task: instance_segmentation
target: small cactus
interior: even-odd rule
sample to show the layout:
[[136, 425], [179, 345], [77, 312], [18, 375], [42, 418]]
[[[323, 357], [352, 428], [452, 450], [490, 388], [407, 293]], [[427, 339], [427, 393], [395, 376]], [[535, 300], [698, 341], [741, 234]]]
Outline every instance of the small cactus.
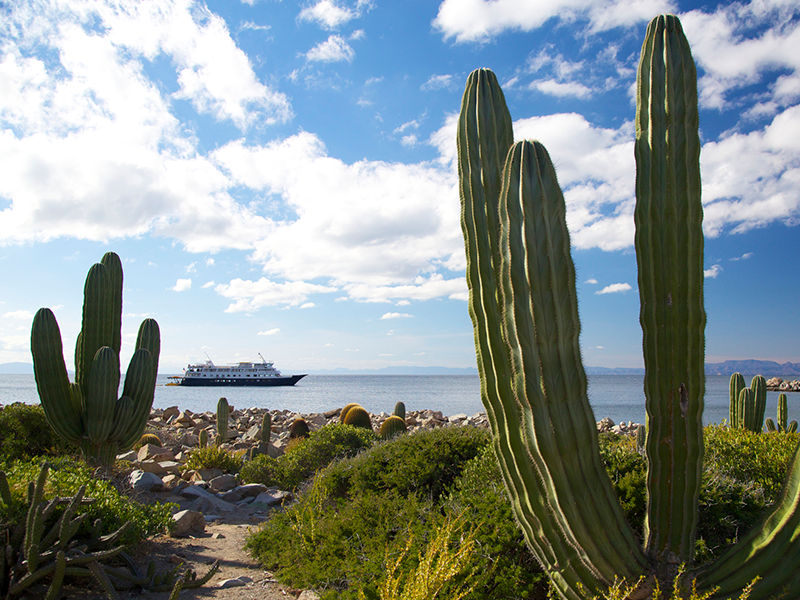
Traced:
[[788, 425], [788, 403], [786, 393], [779, 394], [777, 410], [777, 422], [779, 431], [787, 431]]
[[339, 416], [341, 423], [344, 423], [346, 418], [347, 414], [352, 408], [361, 406], [357, 403], [347, 403], [342, 409]]
[[156, 434], [150, 433], [144, 433], [139, 439], [137, 446], [140, 447], [148, 444], [160, 447], [163, 445], [161, 440]]
[[343, 423], [346, 424], [367, 429], [372, 430], [372, 425], [369, 413], [361, 406], [355, 406], [348, 411]]
[[385, 420], [380, 427], [379, 434], [383, 439], [390, 439], [407, 431], [407, 427], [405, 421], [397, 415], [392, 415]]
[[269, 412], [265, 412], [262, 420], [261, 431], [261, 442], [265, 447], [269, 444], [271, 436], [271, 432], [272, 420], [271, 416]]
[[406, 408], [404, 403], [401, 401], [396, 403], [393, 414], [398, 417], [405, 421], [406, 415]]
[[768, 433], [769, 432], [777, 432], [778, 430], [775, 423], [771, 418], [767, 418], [765, 421], [765, 427]]
[[228, 421], [230, 410], [226, 397], [221, 397], [218, 402], [216, 417], [217, 423], [217, 444], [218, 446], [227, 439]]
[[787, 428], [787, 432], [789, 433], [793, 433], [797, 432], [798, 428], [798, 424], [797, 421], [793, 420], [788, 424]]
[[292, 424], [290, 428], [290, 439], [305, 438], [309, 437], [309, 427], [306, 421], [302, 418], [297, 418]]
[[204, 448], [208, 446], [208, 430], [203, 429], [199, 432], [198, 441], [198, 448]]

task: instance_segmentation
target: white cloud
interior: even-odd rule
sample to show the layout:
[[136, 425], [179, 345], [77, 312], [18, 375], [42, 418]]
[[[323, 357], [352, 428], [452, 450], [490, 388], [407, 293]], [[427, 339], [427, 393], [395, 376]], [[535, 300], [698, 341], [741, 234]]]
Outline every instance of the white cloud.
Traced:
[[264, 331], [258, 332], [257, 336], [258, 335], [265, 336], [269, 336], [278, 334], [281, 330], [278, 328], [274, 328]]
[[394, 134], [402, 133], [406, 130], [410, 128], [415, 129], [419, 128], [420, 124], [418, 120], [413, 120], [402, 124], [393, 131]]
[[747, 260], [753, 256], [753, 252], [748, 252], [739, 257], [734, 257], [729, 260], [734, 261]]
[[542, 93], [558, 97], [574, 97], [582, 99], [589, 98], [592, 94], [592, 90], [584, 85], [576, 82], [558, 82], [552, 79], [547, 80], [539, 80], [535, 81], [530, 84], [530, 89], [534, 89]]
[[800, 11], [797, 4], [770, 0], [722, 4], [712, 13], [695, 10], [681, 15], [681, 21], [687, 36], [691, 42], [693, 56], [703, 71], [699, 83], [701, 106], [721, 109], [727, 107], [729, 92], [760, 81], [766, 71], [789, 70], [793, 73], [776, 83], [776, 97], [786, 100], [780, 92], [783, 88], [789, 99], [797, 97], [797, 84], [792, 81], [800, 68], [800, 53], [796, 52], [800, 44], [800, 24], [796, 17]]
[[212, 266], [216, 263], [215, 262], [214, 258], [210, 257], [205, 260], [206, 267], [207, 266]]
[[308, 302], [303, 304], [299, 307], [302, 309], [312, 308], [316, 306], [315, 303], [311, 302]]
[[400, 141], [401, 145], [408, 148], [412, 148], [416, 146], [418, 142], [417, 135], [411, 134], [402, 137]]
[[599, 282], [596, 279], [592, 278], [591, 278], [585, 281], [587, 282], [584, 283], [595, 285]]
[[507, 30], [531, 31], [538, 28], [551, 18], [556, 18], [569, 23], [577, 19], [587, 20], [591, 31], [599, 31], [648, 21], [655, 15], [667, 12], [675, 12], [675, 5], [667, 0], [598, 0], [590, 2], [583, 0], [545, 0], [534, 2], [527, 0], [443, 0], [433, 24], [447, 38], [455, 37], [458, 42], [485, 42]]
[[178, 278], [174, 287], [168, 289], [178, 292], [186, 291], [191, 289], [192, 279], [182, 279]]
[[719, 264], [716, 264], [708, 269], [704, 270], [704, 278], [716, 278], [723, 270]]
[[599, 295], [614, 293], [622, 293], [632, 290], [631, 286], [627, 283], [617, 283], [615, 284], [611, 284], [596, 292], [594, 294]]
[[207, 282], [201, 286], [204, 289], [206, 289], [214, 286], [215, 284], [216, 283], [212, 280]]
[[19, 320], [32, 321], [34, 314], [27, 310], [18, 310], [14, 311], [10, 311], [3, 314], [3, 318]]
[[263, 307], [284, 304], [290, 306], [295, 306], [305, 303], [309, 294], [336, 292], [336, 288], [327, 286], [312, 284], [300, 281], [277, 283], [263, 277], [257, 281], [243, 280], [239, 278], [234, 279], [228, 284], [219, 284], [215, 289], [221, 296], [235, 300], [226, 308], [225, 312], [243, 312], [254, 311]]
[[390, 312], [384, 314], [379, 318], [382, 320], [388, 320], [402, 318], [411, 318], [414, 316], [409, 314], [403, 313]]
[[306, 53], [306, 58], [312, 62], [316, 61], [325, 62], [351, 62], [355, 57], [355, 52], [343, 37], [336, 35], [331, 35], [326, 41], [322, 42], [314, 47]]
[[323, 0], [311, 6], [304, 8], [300, 13], [298, 17], [299, 21], [311, 21], [315, 22], [325, 29], [336, 29], [356, 17], [356, 13], [348, 8], [340, 6], [336, 3], [330, 0]]
[[455, 88], [461, 85], [462, 83], [456, 79], [454, 75], [447, 74], [445, 75], [433, 75], [421, 86], [421, 90], [428, 91], [451, 89]]

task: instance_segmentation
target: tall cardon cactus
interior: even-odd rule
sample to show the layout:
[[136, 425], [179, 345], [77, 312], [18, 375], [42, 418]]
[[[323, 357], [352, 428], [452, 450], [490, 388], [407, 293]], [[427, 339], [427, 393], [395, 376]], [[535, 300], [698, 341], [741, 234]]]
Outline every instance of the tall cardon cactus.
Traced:
[[111, 464], [118, 453], [131, 449], [143, 433], [153, 402], [160, 349], [160, 331], [155, 319], [147, 319], [140, 325], [134, 353], [127, 370], [122, 396], [117, 398], [120, 379], [119, 355], [121, 343], [122, 291], [123, 274], [119, 257], [110, 251], [90, 269], [85, 283], [82, 325], [75, 349], [75, 382], [70, 384], [65, 364], [60, 330], [51, 309], [43, 308], [35, 314], [31, 336], [31, 347], [38, 393], [48, 422], [55, 432], [68, 442], [79, 446], [85, 458], [107, 465]]
[[[628, 598], [648, 598], [657, 583], [662, 591], [670, 589], [681, 564], [692, 566], [703, 455], [702, 426], [704, 367], [703, 246], [696, 78], [694, 63], [678, 18], [662, 15], [651, 22], [643, 47], [638, 76], [635, 155], [637, 163], [635, 224], [645, 365], [647, 485], [648, 498], [644, 545], [640, 543], [625, 520], [599, 456], [595, 419], [587, 397], [587, 382], [580, 356], [577, 300], [564, 201], [549, 155], [536, 141], [513, 142], [512, 125], [503, 94], [492, 71], [481, 69], [469, 75], [462, 103], [457, 135], [462, 222], [466, 248], [470, 314], [473, 322], [482, 398], [493, 429], [493, 443], [512, 505], [527, 542], [562, 598], [577, 599], [607, 590], [620, 577], [638, 585]], [[792, 536], [800, 518], [792, 503], [800, 490], [800, 467], [794, 458], [784, 498], [759, 530], [716, 563], [684, 573], [681, 586], [696, 578], [699, 592], [720, 588], [713, 598], [731, 598], [759, 576], [749, 598], [769, 598], [780, 588], [800, 584], [800, 539]], [[776, 567], [793, 556], [790, 568]]]
[[730, 395], [729, 422], [731, 427], [745, 429], [757, 433], [762, 432], [766, 407], [767, 393], [766, 380], [761, 374], [754, 377], [749, 388], [745, 387], [745, 381], [743, 375], [735, 372], [730, 378]]

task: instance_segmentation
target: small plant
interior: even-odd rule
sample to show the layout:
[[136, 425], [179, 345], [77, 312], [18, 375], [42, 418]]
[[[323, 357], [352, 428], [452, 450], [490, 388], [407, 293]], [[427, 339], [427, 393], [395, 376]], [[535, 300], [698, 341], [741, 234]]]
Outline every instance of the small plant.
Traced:
[[[459, 517], [446, 519], [443, 524], [435, 529], [432, 538], [424, 551], [419, 553], [416, 561], [409, 561], [407, 556], [415, 540], [410, 536], [403, 551], [387, 565], [387, 575], [380, 587], [377, 595], [367, 594], [361, 589], [359, 595], [362, 600], [431, 600], [444, 597], [448, 600], [459, 600], [469, 594], [476, 585], [474, 581], [476, 574], [472, 562], [472, 555], [476, 551], [475, 528], [465, 532], [463, 520]], [[411, 562], [417, 566], [409, 568], [404, 562]], [[458, 540], [457, 544], [452, 543], [453, 538]]]
[[202, 429], [199, 433], [198, 438], [198, 447], [202, 449], [208, 446], [208, 432], [206, 429]]
[[404, 403], [401, 401], [396, 403], [393, 413], [393, 415], [399, 417], [405, 421], [406, 415], [406, 408]]
[[380, 438], [389, 439], [407, 432], [407, 427], [405, 421], [398, 416], [392, 415], [385, 420], [381, 425], [379, 432]]
[[296, 418], [293, 422], [290, 428], [290, 439], [306, 438], [309, 437], [310, 430], [308, 425], [306, 421], [302, 418]]
[[235, 453], [215, 445], [197, 449], [190, 452], [185, 464], [185, 470], [219, 469], [226, 473], [238, 473], [242, 467], [243, 459], [243, 452], [239, 453]]

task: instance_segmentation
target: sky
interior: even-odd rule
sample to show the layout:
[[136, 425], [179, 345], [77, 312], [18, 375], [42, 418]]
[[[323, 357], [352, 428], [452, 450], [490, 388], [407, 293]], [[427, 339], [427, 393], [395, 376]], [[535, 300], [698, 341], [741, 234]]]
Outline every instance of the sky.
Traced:
[[679, 15], [698, 67], [705, 244], [706, 360], [753, 359], [800, 362], [800, 276], [800, 4], [795, 0], [696, 3], [671, 0], [461, 0], [389, 2], [385, 0], [148, 0], [12, 0], [0, 6], [0, 362], [30, 362], [31, 319], [39, 307], [53, 308], [61, 329], [66, 362], [71, 369], [87, 271], [108, 250], [119, 254], [125, 268], [122, 365], [127, 365], [141, 319], [155, 317], [162, 331], [161, 372], [179, 373], [186, 364], [212, 359], [219, 365], [264, 356], [285, 372], [413, 366], [475, 367], [475, 352], [468, 308], [456, 167], [455, 125], [466, 78], [474, 68], [489, 67], [498, 75], [514, 122], [515, 139], [539, 139], [548, 148], [564, 191], [577, 278], [585, 366], [643, 367], [634, 239], [633, 93], [641, 43], [649, 20], [662, 12]]

